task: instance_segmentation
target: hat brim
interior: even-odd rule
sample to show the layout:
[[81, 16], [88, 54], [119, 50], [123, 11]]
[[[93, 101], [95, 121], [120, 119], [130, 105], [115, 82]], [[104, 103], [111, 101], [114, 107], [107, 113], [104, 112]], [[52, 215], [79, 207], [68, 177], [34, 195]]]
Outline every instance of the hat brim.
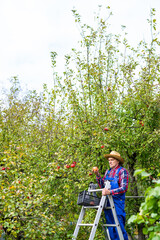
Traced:
[[110, 154], [105, 154], [104, 157], [108, 159], [109, 158], [114, 158], [119, 161], [119, 162], [123, 164], [124, 163], [124, 159], [121, 157], [116, 155]]

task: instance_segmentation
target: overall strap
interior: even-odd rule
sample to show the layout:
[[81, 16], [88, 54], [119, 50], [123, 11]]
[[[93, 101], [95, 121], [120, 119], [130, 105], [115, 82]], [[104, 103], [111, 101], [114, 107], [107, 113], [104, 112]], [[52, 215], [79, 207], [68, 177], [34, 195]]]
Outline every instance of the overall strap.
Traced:
[[106, 177], [110, 175], [109, 174], [111, 170], [111, 169], [107, 171]]
[[119, 177], [119, 173], [122, 168], [120, 165], [120, 169], [119, 167], [115, 175], [115, 176]]

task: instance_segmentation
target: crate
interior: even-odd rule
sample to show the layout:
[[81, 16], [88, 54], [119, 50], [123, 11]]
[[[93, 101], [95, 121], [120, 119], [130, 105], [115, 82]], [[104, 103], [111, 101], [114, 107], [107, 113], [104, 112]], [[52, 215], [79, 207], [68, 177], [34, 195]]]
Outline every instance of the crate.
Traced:
[[96, 196], [95, 192], [93, 196], [93, 193], [89, 193], [89, 192], [85, 190], [81, 192], [80, 191], [77, 202], [78, 205], [89, 206], [95, 206], [99, 205], [100, 201], [100, 198]]

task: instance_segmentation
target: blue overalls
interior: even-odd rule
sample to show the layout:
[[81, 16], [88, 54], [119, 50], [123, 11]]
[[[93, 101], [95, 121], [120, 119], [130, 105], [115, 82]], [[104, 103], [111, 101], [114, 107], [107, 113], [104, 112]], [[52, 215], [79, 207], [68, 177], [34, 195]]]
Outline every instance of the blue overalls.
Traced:
[[[128, 240], [127, 232], [126, 231], [124, 227], [125, 225], [125, 216], [126, 216], [124, 208], [125, 208], [125, 193], [121, 193], [123, 194], [113, 195], [113, 199], [115, 206], [115, 208], [119, 222], [122, 231], [123, 237], [124, 235], [124, 240]], [[103, 180], [109, 180], [111, 185], [111, 190], [114, 189], [119, 188], [118, 179], [119, 181], [119, 172], [122, 168], [121, 166], [117, 171], [114, 178], [110, 178], [109, 176], [110, 170], [108, 172], [105, 179]], [[107, 225], [108, 224], [115, 224], [112, 212], [110, 209], [105, 209], [104, 211]], [[117, 229], [114, 227], [108, 227], [109, 232], [111, 240], [119, 240], [119, 235], [118, 237]], [[109, 206], [109, 200], [107, 203], [107, 206]]]

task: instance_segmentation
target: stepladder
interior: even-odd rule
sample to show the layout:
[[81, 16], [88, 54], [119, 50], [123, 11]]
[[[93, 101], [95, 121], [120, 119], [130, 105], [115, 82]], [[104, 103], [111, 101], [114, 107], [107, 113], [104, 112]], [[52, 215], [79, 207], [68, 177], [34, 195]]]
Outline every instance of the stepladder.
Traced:
[[[96, 196], [96, 192], [102, 191], [102, 189], [96, 189], [94, 188], [92, 183], [92, 185], [90, 185], [88, 191], [84, 191], [85, 196], [83, 196], [83, 201], [81, 210], [76, 226], [74, 231], [72, 240], [78, 240], [78, 235], [80, 228], [81, 227], [86, 226], [91, 227], [91, 231], [88, 240], [94, 240], [98, 225], [102, 216], [104, 208], [105, 209], [111, 209], [114, 220], [114, 224], [109, 224], [102, 222], [102, 227], [104, 231], [104, 235], [106, 240], [111, 240], [110, 235], [108, 229], [110, 227], [115, 227], [120, 240], [124, 240], [124, 239], [119, 222], [117, 216], [113, 199], [111, 195], [102, 196], [99, 200], [99, 203], [97, 200]], [[83, 223], [84, 218], [86, 210], [87, 209], [95, 209], [97, 212], [93, 223]], [[110, 182], [106, 180], [105, 184], [105, 188], [110, 189]], [[86, 202], [84, 199], [85, 197], [87, 200]], [[105, 204], [108, 202], [110, 204]]]

